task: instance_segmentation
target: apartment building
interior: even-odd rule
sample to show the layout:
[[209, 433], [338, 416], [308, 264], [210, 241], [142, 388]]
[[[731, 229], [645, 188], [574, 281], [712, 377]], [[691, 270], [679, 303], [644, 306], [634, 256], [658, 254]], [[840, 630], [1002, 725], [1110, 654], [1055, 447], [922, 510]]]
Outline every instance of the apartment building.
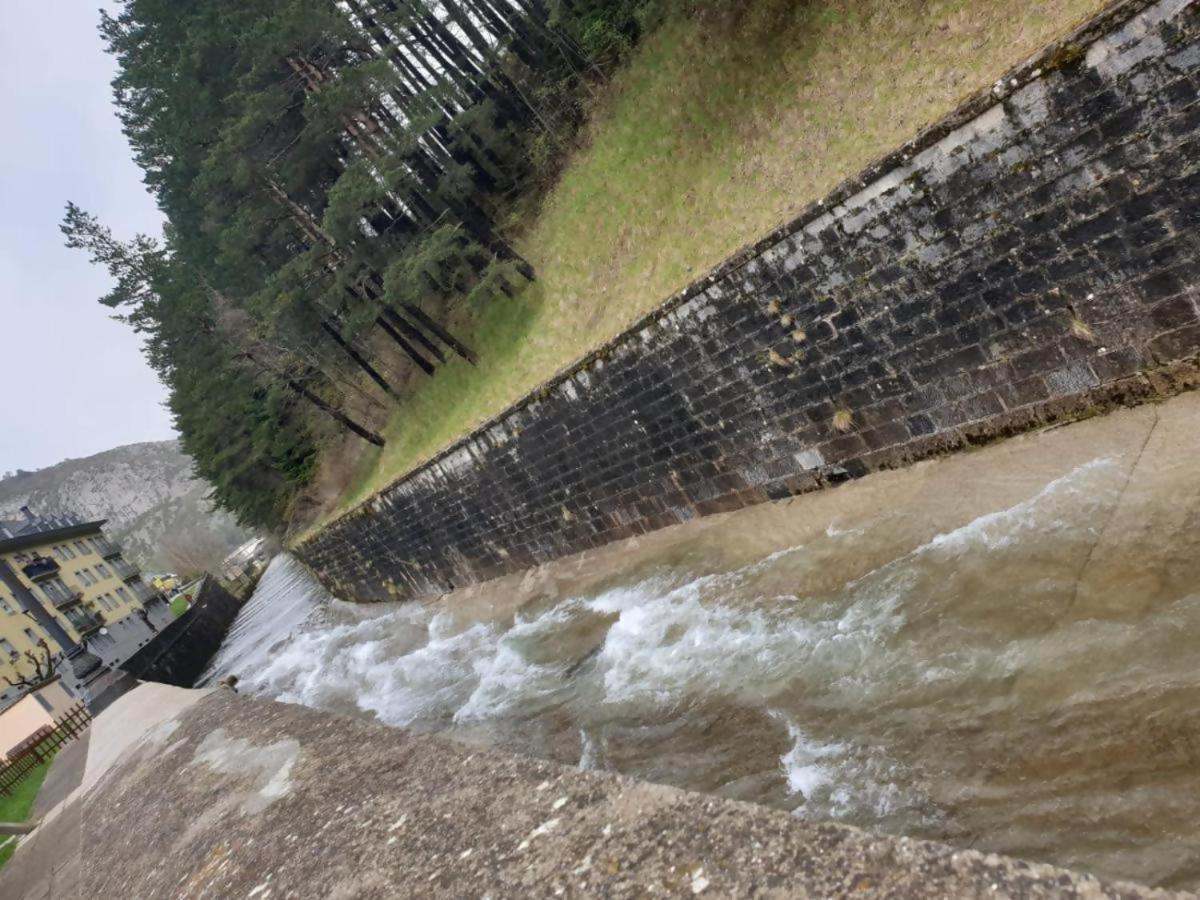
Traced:
[[38, 516], [23, 507], [21, 520], [0, 520], [0, 567], [7, 567], [8, 579], [0, 578], [0, 708], [15, 700], [20, 691], [9, 684], [35, 675], [35, 665], [27, 659], [26, 652], [45, 653], [37, 649], [43, 639], [54, 654], [62, 649], [28, 609], [28, 603], [38, 602], [77, 644], [132, 615], [145, 615], [146, 605], [163, 601], [162, 594], [143, 582], [139, 568], [124, 558], [120, 547], [103, 534], [104, 520], [87, 521], [71, 516]]

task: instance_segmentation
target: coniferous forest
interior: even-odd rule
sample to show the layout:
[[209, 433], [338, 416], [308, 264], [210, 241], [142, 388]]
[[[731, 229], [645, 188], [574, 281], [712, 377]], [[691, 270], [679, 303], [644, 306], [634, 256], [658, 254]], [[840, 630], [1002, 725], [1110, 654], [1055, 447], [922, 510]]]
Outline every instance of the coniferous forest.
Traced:
[[586, 100], [639, 35], [637, 0], [124, 0], [117, 15], [102, 14], [101, 34], [120, 66], [113, 93], [125, 134], [167, 221], [163, 238], [117, 236], [87, 211], [69, 204], [62, 227], [68, 243], [108, 269], [115, 282], [104, 302], [144, 337], [149, 362], [166, 385], [182, 445], [213, 489], [214, 500], [249, 525], [277, 527], [286, 522], [293, 499], [313, 476], [322, 443], [345, 433], [377, 446], [384, 442], [371, 423], [401, 398], [406, 378], [435, 378], [451, 355], [473, 362], [473, 348], [448, 324], [455, 305], [501, 303], [537, 274], [513, 248], [502, 224], [545, 185], [583, 120]]

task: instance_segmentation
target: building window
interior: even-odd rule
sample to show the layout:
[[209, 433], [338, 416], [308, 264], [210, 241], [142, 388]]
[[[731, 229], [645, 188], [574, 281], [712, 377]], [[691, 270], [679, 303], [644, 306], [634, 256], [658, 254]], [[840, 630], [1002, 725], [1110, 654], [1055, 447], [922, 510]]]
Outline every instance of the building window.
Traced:
[[40, 586], [45, 596], [53, 602], [62, 602], [68, 600], [72, 596], [72, 592], [60, 578], [53, 578], [45, 581]]
[[94, 581], [87, 568], [83, 568], [76, 573], [77, 577], [82, 581], [85, 586], [89, 586], [94, 583]]
[[5, 660], [16, 660], [19, 656], [15, 648], [10, 642], [5, 639], [0, 638], [0, 652]]
[[0, 597], [0, 610], [9, 615], [12, 615], [16, 613], [16, 609], [11, 605], [7, 599]]
[[129, 595], [125, 587], [119, 587], [116, 592], [121, 599], [126, 603], [130, 602]]
[[111, 573], [110, 572], [104, 563], [99, 563], [95, 565], [95, 570], [98, 572], [100, 576], [105, 578], [110, 577]]
[[61, 545], [57, 545], [52, 548], [53, 555], [61, 561], [65, 561], [67, 558], [65, 554]]
[[87, 555], [90, 551], [89, 547], [82, 541], [77, 540], [73, 542], [76, 549], [81, 555]]
[[38, 703], [43, 709], [45, 711], [49, 713], [53, 713], [55, 708], [42, 696], [40, 692], [34, 692], [33, 696]]
[[28, 627], [24, 627], [23, 632], [27, 639], [35, 646], [39, 643], [40, 639], [34, 631]]
[[76, 554], [71, 550], [71, 548], [64, 544], [62, 547], [67, 559], [74, 559]]

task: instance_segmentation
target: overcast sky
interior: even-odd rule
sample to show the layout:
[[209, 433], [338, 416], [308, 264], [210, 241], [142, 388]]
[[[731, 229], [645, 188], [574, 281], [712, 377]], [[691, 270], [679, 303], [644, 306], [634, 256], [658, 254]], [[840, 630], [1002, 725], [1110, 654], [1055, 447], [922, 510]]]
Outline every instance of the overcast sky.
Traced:
[[143, 186], [111, 104], [109, 83], [115, 71], [97, 32], [97, 0], [0, 0], [0, 387], [5, 415], [0, 422], [0, 473], [17, 468], [35, 469], [136, 441], [157, 440], [173, 436], [163, 388], [141, 358], [139, 339], [96, 301], [110, 286], [105, 272], [90, 265], [82, 252], [65, 249], [58, 227], [68, 199], [95, 214], [120, 236], [161, 232], [159, 213]]

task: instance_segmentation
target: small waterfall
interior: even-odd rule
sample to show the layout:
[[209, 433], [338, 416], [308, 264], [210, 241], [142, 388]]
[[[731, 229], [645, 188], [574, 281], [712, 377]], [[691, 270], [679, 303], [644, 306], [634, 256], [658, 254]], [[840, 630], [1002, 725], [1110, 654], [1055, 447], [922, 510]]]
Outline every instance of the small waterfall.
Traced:
[[762, 552], [736, 565], [705, 564], [701, 554], [672, 554], [626, 579], [617, 574], [601, 589], [559, 598], [532, 597], [509, 615], [465, 619], [443, 606], [415, 604], [352, 605], [330, 596], [286, 554], [273, 561], [204, 680], [235, 672], [246, 691], [499, 747], [781, 807], [800, 816], [953, 841], [1152, 882], [1186, 871], [1200, 799], [1196, 762], [1152, 728], [1166, 720], [1200, 735], [1200, 680], [1189, 635], [1200, 633], [1200, 592], [1165, 594], [1133, 620], [1106, 614], [1112, 598], [1079, 596], [1079, 576], [1127, 479], [1121, 460], [1103, 456], [1070, 469], [1014, 502], [937, 533], [865, 570], [859, 558], [876, 531], [904, 526], [883, 515], [812, 531], [803, 543], [778, 546], [778, 536], [762, 535]]

